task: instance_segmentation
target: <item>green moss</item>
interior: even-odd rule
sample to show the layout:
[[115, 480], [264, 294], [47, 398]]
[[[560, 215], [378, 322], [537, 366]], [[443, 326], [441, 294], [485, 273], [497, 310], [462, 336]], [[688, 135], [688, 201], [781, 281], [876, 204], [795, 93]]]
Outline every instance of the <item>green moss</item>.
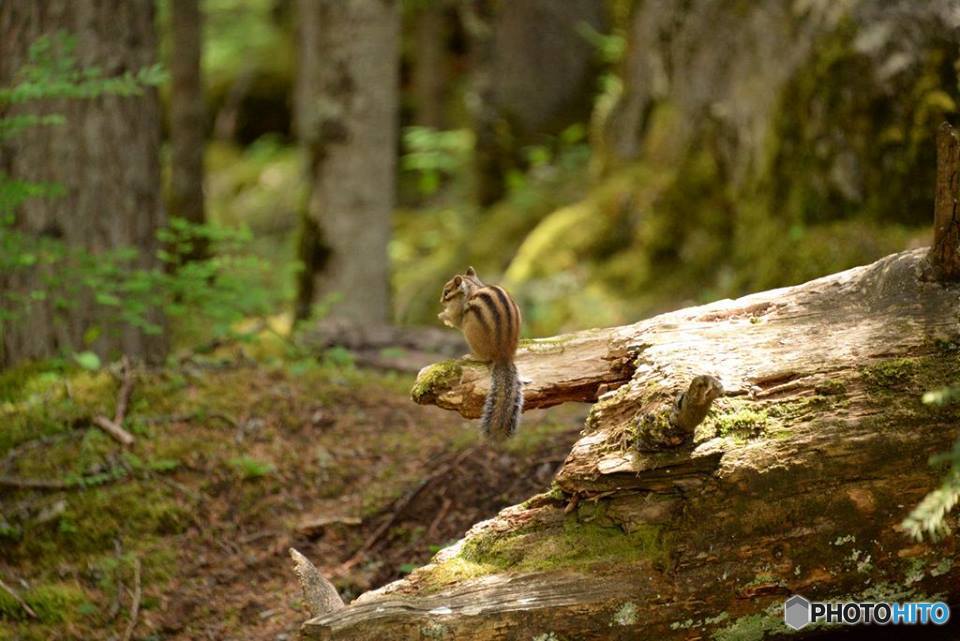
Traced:
[[877, 388], [894, 388], [910, 382], [916, 374], [918, 369], [918, 360], [911, 358], [897, 358], [883, 361], [879, 363], [863, 367], [861, 371], [862, 378], [867, 385]]
[[747, 588], [777, 583], [782, 582], [775, 575], [768, 573], [761, 573], [756, 576], [743, 587]]
[[463, 364], [461, 360], [452, 359], [434, 364], [419, 375], [410, 393], [411, 397], [415, 402], [424, 403], [436, 396], [437, 389], [448, 387], [459, 381], [462, 375]]
[[936, 577], [940, 576], [949, 572], [952, 567], [953, 561], [949, 558], [944, 558], [939, 561], [935, 567], [930, 570], [931, 576]]
[[476, 563], [495, 567], [500, 570], [533, 571], [589, 566], [604, 563], [628, 564], [644, 560], [666, 562], [668, 551], [659, 527], [652, 526], [640, 526], [627, 535], [619, 528], [590, 523], [582, 523], [573, 518], [568, 518], [561, 529], [515, 533], [504, 537], [478, 537], [466, 542], [461, 554], [466, 559]]
[[[71, 621], [83, 615], [82, 613], [89, 610], [87, 597], [81, 588], [75, 584], [61, 583], [50, 583], [38, 585], [20, 594], [21, 598], [27, 603], [34, 612], [41, 623], [61, 623]], [[28, 615], [12, 596], [0, 590], [0, 617], [15, 620], [28, 620]]]
[[182, 532], [189, 522], [186, 509], [177, 502], [175, 496], [163, 486], [147, 482], [133, 481], [75, 492], [68, 496], [66, 509], [57, 522], [38, 526], [26, 525], [22, 541], [11, 551], [42, 565], [54, 564], [64, 555], [97, 554], [112, 548], [114, 539], [121, 538], [141, 543], [150, 537], [178, 534]]
[[626, 602], [615, 612], [612, 618], [611, 625], [626, 626], [636, 625], [638, 619], [638, 610], [636, 605], [631, 602]]
[[607, 564], [623, 565], [643, 561], [665, 564], [669, 556], [668, 543], [659, 527], [642, 525], [628, 534], [619, 528], [591, 523], [581, 523], [573, 516], [566, 518], [562, 526], [540, 529], [536, 528], [504, 535], [482, 534], [465, 541], [458, 554], [424, 570], [418, 577], [428, 591], [438, 589], [451, 583], [500, 572], [527, 572], [586, 569]]
[[767, 427], [769, 419], [766, 411], [759, 411], [747, 408], [739, 408], [734, 411], [716, 416], [713, 421], [717, 434], [721, 436], [732, 436], [736, 438], [753, 438], [763, 435]]
[[730, 625], [714, 633], [712, 637], [713, 641], [760, 641], [768, 635], [781, 634], [789, 632], [783, 621], [782, 613], [778, 616], [764, 612], [760, 614], [756, 614], [740, 617]]
[[67, 433], [79, 422], [87, 419], [93, 414], [103, 412], [104, 408], [112, 408], [115, 401], [116, 383], [108, 373], [75, 371], [61, 376], [45, 372], [29, 376], [20, 383], [12, 397], [0, 402], [0, 454], [26, 441], [39, 437]]
[[479, 563], [460, 556], [456, 556], [432, 567], [420, 576], [428, 591], [440, 588], [447, 585], [495, 573], [499, 568], [493, 564]]
[[828, 379], [821, 382], [815, 386], [815, 393], [826, 396], [833, 395], [843, 395], [846, 391], [846, 385], [841, 381], [830, 379]]
[[227, 463], [245, 480], [256, 479], [268, 475], [276, 470], [276, 466], [269, 462], [259, 460], [249, 456], [244, 455], [230, 459]]
[[29, 393], [30, 387], [38, 382], [49, 380], [51, 375], [55, 381], [61, 380], [58, 374], [59, 367], [57, 363], [46, 361], [28, 361], [0, 371], [0, 403], [12, 401]]

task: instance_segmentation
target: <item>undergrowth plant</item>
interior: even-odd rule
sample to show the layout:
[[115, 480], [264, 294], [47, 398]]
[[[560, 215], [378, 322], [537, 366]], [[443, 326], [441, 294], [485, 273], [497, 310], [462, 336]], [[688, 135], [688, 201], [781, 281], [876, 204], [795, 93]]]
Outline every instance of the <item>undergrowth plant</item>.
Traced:
[[[215, 336], [229, 332], [232, 325], [245, 316], [266, 313], [271, 299], [263, 277], [268, 266], [248, 251], [251, 238], [248, 231], [193, 224], [175, 217], [156, 233], [161, 247], [156, 256], [158, 267], [144, 267], [139, 248], [121, 247], [95, 253], [61, 240], [32, 233], [18, 226], [17, 208], [33, 199], [61, 197], [64, 193], [62, 185], [18, 179], [0, 172], [0, 270], [8, 286], [0, 291], [0, 332], [25, 318], [32, 305], [47, 305], [55, 317], [66, 317], [82, 301], [92, 301], [100, 313], [92, 316], [110, 321], [91, 321], [82, 338], [86, 345], [92, 344], [104, 331], [118, 331], [123, 326], [132, 326], [152, 335], [163, 331], [157, 319], [167, 316], [189, 317], [192, 322], [203, 323]], [[75, 38], [63, 33], [39, 38], [29, 49], [28, 62], [19, 69], [14, 86], [0, 88], [0, 113], [8, 113], [11, 107], [52, 99], [85, 100], [105, 95], [138, 96], [148, 87], [163, 83], [168, 75], [158, 64], [109, 78], [96, 67], [79, 67], [74, 57]], [[0, 144], [34, 127], [70, 126], [62, 115], [20, 113], [0, 117]], [[204, 260], [183, 261], [199, 241], [210, 248], [210, 257]], [[13, 288], [10, 283], [29, 283], [27, 287]]]
[[[940, 486], [928, 494], [902, 523], [902, 527], [915, 539], [921, 540], [925, 535], [936, 541], [951, 532], [946, 520], [946, 516], [960, 500], [960, 440], [958, 440], [950, 451], [931, 457], [930, 465], [948, 465], [948, 470]], [[960, 384], [925, 393], [923, 400], [925, 404], [937, 406], [946, 406], [960, 402]]]

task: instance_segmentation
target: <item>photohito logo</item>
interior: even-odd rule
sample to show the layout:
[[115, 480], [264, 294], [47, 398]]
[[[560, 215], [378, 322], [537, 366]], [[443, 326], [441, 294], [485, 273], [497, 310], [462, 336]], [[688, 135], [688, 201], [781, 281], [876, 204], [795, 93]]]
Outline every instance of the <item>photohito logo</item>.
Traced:
[[944, 602], [909, 602], [905, 603], [871, 602], [848, 602], [838, 603], [812, 602], [799, 595], [793, 595], [784, 602], [784, 623], [792, 629], [798, 630], [809, 624], [821, 622], [836, 624], [856, 625], [861, 624], [894, 625], [909, 625], [928, 624], [943, 625], [950, 620], [950, 607]]

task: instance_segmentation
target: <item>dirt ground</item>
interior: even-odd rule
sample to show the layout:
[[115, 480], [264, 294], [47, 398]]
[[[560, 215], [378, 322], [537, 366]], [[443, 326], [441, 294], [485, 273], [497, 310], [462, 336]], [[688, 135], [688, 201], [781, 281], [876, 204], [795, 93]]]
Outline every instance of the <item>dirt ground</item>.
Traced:
[[[354, 368], [348, 363], [257, 363], [241, 357], [137, 373], [126, 424], [137, 440], [130, 448], [118, 444], [90, 422], [96, 414], [112, 415], [120, 383], [115, 372], [21, 372], [0, 391], [0, 473], [5, 481], [0, 488], [0, 577], [10, 590], [0, 592], [0, 639], [123, 639], [138, 604], [131, 639], [232, 639], [281, 641], [295, 638], [306, 614], [286, 551], [292, 545], [330, 576], [346, 600], [404, 575], [460, 536], [474, 523], [547, 488], [578, 433], [586, 407], [570, 406], [525, 414], [520, 434], [502, 449], [479, 440], [476, 424], [449, 412], [415, 405], [406, 395], [413, 378]], [[16, 485], [31, 478], [68, 484], [65, 488], [23, 488]], [[24, 599], [33, 616], [11, 594]]]

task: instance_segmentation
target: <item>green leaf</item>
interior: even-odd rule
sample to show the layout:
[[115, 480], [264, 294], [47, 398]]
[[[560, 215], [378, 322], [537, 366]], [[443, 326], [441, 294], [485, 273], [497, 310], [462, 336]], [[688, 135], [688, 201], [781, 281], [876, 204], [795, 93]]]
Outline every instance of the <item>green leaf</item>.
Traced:
[[101, 361], [98, 355], [90, 351], [84, 351], [73, 355], [74, 360], [84, 369], [91, 371], [99, 370], [101, 366]]
[[95, 325], [88, 328], [84, 333], [82, 338], [84, 345], [88, 346], [95, 342], [100, 336], [102, 332], [101, 327]]
[[121, 303], [120, 299], [116, 296], [108, 293], [102, 292], [97, 292], [95, 296], [96, 302], [103, 305], [112, 306], [119, 306]]

